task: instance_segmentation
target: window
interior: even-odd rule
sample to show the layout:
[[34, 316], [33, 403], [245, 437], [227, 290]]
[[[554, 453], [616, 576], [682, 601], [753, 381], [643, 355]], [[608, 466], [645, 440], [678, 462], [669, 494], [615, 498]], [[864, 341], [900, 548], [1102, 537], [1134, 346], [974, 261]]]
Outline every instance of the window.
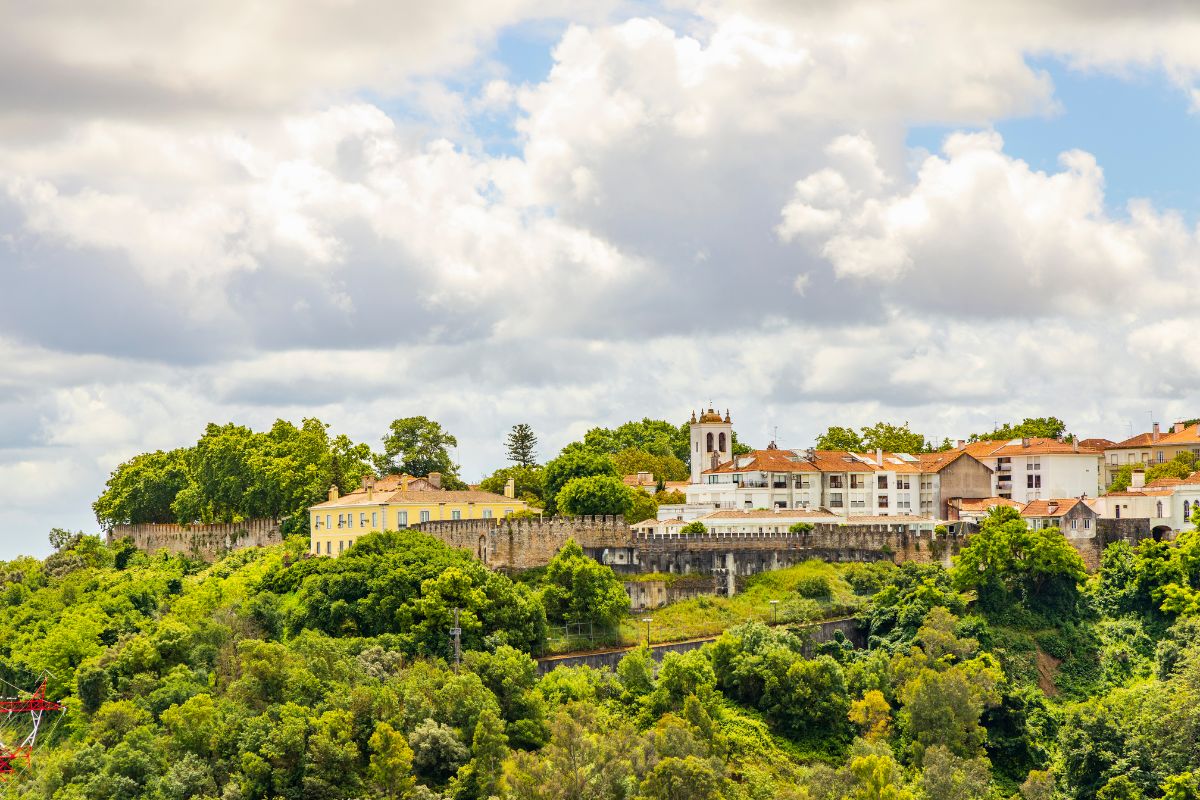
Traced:
[[371, 512], [371, 527], [374, 529], [378, 529], [378, 512]]
[[328, 555], [332, 553], [332, 541], [330, 540], [326, 542], [326, 554]]
[[1027, 475], [1027, 488], [1032, 489], [1041, 489], [1041, 475]]
[[896, 478], [896, 488], [906, 490], [911, 488], [910, 476], [905, 475], [903, 476], [898, 475]]
[[722, 452], [726, 451], [726, 434], [723, 432], [718, 435], [718, 450]]
[[451, 515], [452, 513], [452, 520], [461, 520], [461, 510], [452, 510]]
[[1143, 452], [1142, 455], [1142, 463], [1149, 463], [1149, 456], [1150, 456], [1149, 452]]
[[338, 550], [339, 554], [340, 554], [345, 551], [344, 550], [345, 543], [343, 540], [339, 540], [338, 545], [339, 545]]
[[1164, 517], [1163, 512], [1163, 505], [1162, 501], [1156, 501], [1156, 516], [1160, 518]]
[[360, 527], [365, 528], [367, 527], [367, 516], [366, 512], [360, 512], [360, 524], [359, 522]]
[[843, 506], [843, 502], [842, 493], [838, 492], [834, 493], [830, 493], [829, 500], [830, 507], [839, 508]]
[[850, 477], [850, 489], [860, 489], [865, 488], [865, 480], [863, 475], [853, 474]]
[[1110, 464], [1114, 466], [1118, 464], [1118, 455], [1114, 452], [1110, 457]]
[[1073, 530], [1077, 529], [1077, 525], [1078, 521], [1077, 519], [1072, 519], [1071, 522], [1071, 529]]
[[338, 514], [338, 524], [337, 526], [339, 529], [344, 527], [345, 523], [344, 522], [344, 514]]
[[321, 526], [321, 519], [320, 515], [314, 515], [314, 530], [320, 530]]
[[491, 509], [484, 509], [482, 513], [482, 519], [493, 519], [493, 513]]
[[505, 517], [511, 516], [513, 513], [513, 509], [509, 508], [505, 508], [504, 513]]
[[878, 508], [889, 508], [889, 496], [883, 495], [878, 498]]
[[901, 509], [911, 509], [911, 499], [900, 498], [897, 503], [897, 507]]
[[405, 529], [408, 525], [408, 515], [407, 511], [397, 511], [397, 529]]
[[851, 508], [865, 509], [866, 505], [865, 500], [861, 498], [857, 499], [852, 498], [850, 504]]
[[1135, 455], [1134, 453], [1130, 453], [1128, 454], [1127, 455], [1127, 463], [1131, 464], [1135, 463]]
[[325, 518], [325, 525], [326, 529], [332, 528], [332, 519], [331, 515], [327, 514]]
[[886, 475], [879, 475], [877, 481], [877, 489], [888, 489], [888, 479]]
[[1040, 457], [1032, 457], [1028, 459], [1027, 466], [1027, 470], [1040, 470]]
[[1089, 518], [1085, 518], [1083, 522], [1085, 522], [1083, 526], [1085, 530], [1087, 530], [1091, 528], [1091, 519]]
[[1121, 517], [1121, 508], [1119, 504], [1118, 504], [1116, 505], [1115, 506], [1115, 518], [1120, 519]]
[[1189, 501], [1185, 500], [1183, 506], [1183, 514], [1185, 523], [1189, 522], [1191, 514], [1190, 509]]
[[836, 488], [838, 489], [843, 488], [842, 475], [829, 475], [829, 488]]
[[420, 513], [420, 522], [424, 523], [430, 521], [430, 512], [427, 510], [421, 510]]
[[706, 436], [706, 452], [713, 452], [714, 448], [714, 438], [713, 433], [709, 432]]
[[1163, 449], [1156, 452], [1156, 461], [1161, 464], [1165, 462], [1164, 453]]

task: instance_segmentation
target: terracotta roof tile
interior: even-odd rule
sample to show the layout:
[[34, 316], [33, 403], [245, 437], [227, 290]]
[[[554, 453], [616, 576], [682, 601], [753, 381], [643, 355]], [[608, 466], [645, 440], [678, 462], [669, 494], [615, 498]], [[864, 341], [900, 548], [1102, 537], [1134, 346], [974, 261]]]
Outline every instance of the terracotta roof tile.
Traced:
[[1200, 445], [1200, 422], [1186, 427], [1178, 433], [1168, 433], [1161, 435], [1157, 443], [1158, 446], [1167, 445]]
[[1064, 515], [1081, 503], [1080, 498], [1071, 498], [1030, 500], [1020, 511], [1022, 517], [1051, 517]]
[[501, 503], [508, 502], [514, 504], [514, 508], [525, 508], [525, 502], [508, 498], [502, 495], [483, 491], [459, 490], [437, 490], [381, 491], [377, 488], [372, 494], [360, 490], [311, 507], [313, 509], [368, 505], [399, 504], [423, 504], [434, 505], [442, 503]]

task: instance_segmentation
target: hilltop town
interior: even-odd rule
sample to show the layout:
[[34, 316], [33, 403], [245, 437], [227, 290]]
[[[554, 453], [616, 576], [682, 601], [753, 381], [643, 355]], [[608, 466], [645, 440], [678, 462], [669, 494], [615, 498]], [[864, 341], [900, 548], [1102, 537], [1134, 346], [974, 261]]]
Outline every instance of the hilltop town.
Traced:
[[[400, 449], [359, 469], [357, 486], [329, 485], [324, 499], [297, 510], [301, 529], [307, 529], [311, 557], [338, 557], [371, 531], [417, 529], [432, 534], [495, 569], [516, 570], [545, 566], [569, 540], [625, 577], [625, 588], [634, 608], [653, 607], [696, 593], [734, 594], [744, 578], [816, 557], [834, 561], [939, 561], [947, 566], [983, 518], [998, 506], [1012, 508], [1029, 528], [1058, 530], [1093, 570], [1099, 565], [1104, 547], [1113, 541], [1165, 540], [1194, 527], [1191, 517], [1199, 499], [1200, 424], [1182, 422], [1119, 441], [1066, 435], [1013, 435], [1037, 432], [1037, 419], [991, 437], [945, 443], [935, 449], [903, 427], [890, 429], [917, 452], [875, 448], [751, 448], [738, 443], [731, 414], [710, 408], [698, 410], [680, 428], [648, 420], [616, 428], [622, 435], [600, 428], [541, 467], [532, 456], [537, 437], [524, 425], [510, 433], [511, 464], [476, 486], [461, 482], [444, 453], [431, 462], [444, 468], [414, 475], [405, 470]], [[277, 517], [180, 524], [160, 521], [112, 525], [109, 540], [128, 537], [148, 551], [160, 548], [212, 557], [228, 550], [280, 541], [290, 523]], [[696, 575], [690, 582], [647, 581], [644, 575]], [[437, 423], [414, 417], [436, 436], [443, 436]]]

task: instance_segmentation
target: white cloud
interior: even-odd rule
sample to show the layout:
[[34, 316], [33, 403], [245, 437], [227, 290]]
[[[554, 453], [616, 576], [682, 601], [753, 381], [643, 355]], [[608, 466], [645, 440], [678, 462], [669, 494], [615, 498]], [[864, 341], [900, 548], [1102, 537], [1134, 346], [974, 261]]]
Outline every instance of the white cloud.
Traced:
[[[1186, 290], [1197, 276], [1197, 237], [1179, 215], [1147, 200], [1116, 214], [1105, 206], [1103, 165], [1084, 152], [1067, 152], [1056, 169], [1043, 172], [1010, 155], [994, 133], [951, 135], [940, 153], [914, 159], [904, 140], [911, 123], [980, 126], [1011, 115], [1056, 113], [1053, 84], [1031, 55], [1113, 72], [1154, 67], [1185, 89], [1197, 76], [1197, 12], [1168, 2], [1131, 11], [1109, 3], [787, 2], [702, 3], [607, 24], [599, 11], [507, 0], [485, 7], [317, 4], [299, 14], [221, 2], [181, 13], [118, 1], [103, 17], [56, 3], [25, 9], [0, 36], [0, 95], [0, 269], [8, 289], [0, 298], [0, 478], [24, 498], [22, 509], [0, 514], [0, 552], [42, 541], [50, 524], [84, 525], [109, 468], [134, 452], [192, 442], [209, 419], [256, 425], [314, 414], [374, 446], [390, 418], [423, 412], [442, 420], [461, 439], [459, 458], [472, 479], [501, 462], [503, 430], [519, 420], [535, 424], [545, 457], [589, 427], [649, 414], [678, 420], [711, 395], [749, 441], [804, 446], [826, 425], [906, 419], [928, 435], [957, 437], [1015, 416], [1059, 414], [1082, 434], [1116, 435], [1133, 409], [1192, 416], [1200, 372]], [[546, 80], [532, 83], [485, 62], [497, 30], [533, 15], [570, 15]], [[480, 119], [501, 129], [513, 114], [520, 152], [491, 156], [476, 139]]]

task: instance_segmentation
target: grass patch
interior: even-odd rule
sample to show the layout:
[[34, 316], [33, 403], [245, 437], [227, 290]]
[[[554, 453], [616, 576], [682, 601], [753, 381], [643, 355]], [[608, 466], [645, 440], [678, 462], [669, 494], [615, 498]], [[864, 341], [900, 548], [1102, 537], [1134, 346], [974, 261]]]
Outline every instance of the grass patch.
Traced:
[[645, 626], [641, 619], [651, 617], [651, 635], [654, 642], [682, 640], [718, 634], [727, 628], [748, 621], [770, 622], [772, 618], [771, 600], [778, 600], [778, 622], [785, 623], [816, 621], [857, 613], [866, 601], [843, 576], [843, 566], [811, 559], [797, 566], [758, 574], [746, 580], [744, 590], [731, 597], [705, 596], [670, 604], [662, 608], [631, 615], [621, 623], [620, 640], [629, 645], [644, 640]]

